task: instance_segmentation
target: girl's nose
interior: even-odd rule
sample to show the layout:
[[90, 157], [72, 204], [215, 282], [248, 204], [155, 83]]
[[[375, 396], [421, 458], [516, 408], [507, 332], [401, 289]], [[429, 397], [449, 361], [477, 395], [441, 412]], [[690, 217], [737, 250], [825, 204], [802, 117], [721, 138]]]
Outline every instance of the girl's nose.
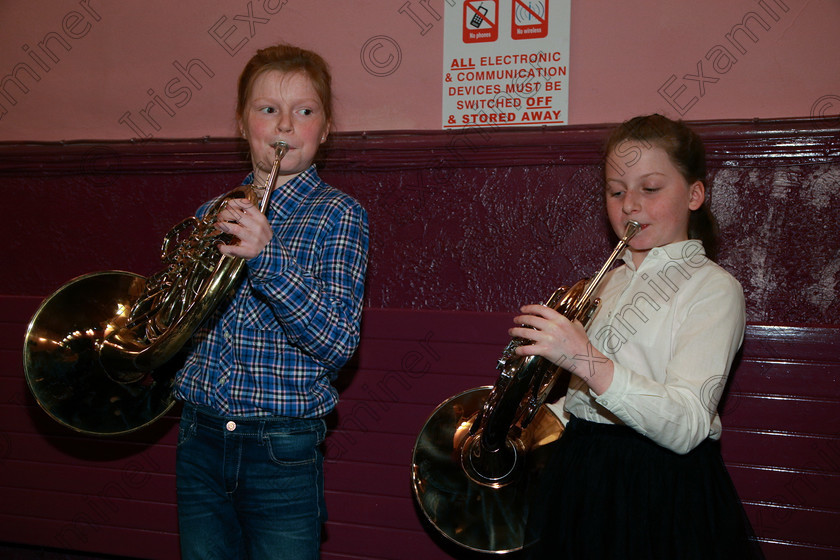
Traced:
[[278, 131], [282, 131], [284, 132], [291, 131], [293, 126], [292, 123], [292, 119], [290, 114], [284, 111], [278, 113], [276, 125]]
[[639, 211], [640, 209], [640, 205], [638, 197], [635, 194], [628, 190], [625, 194], [622, 207], [624, 213], [629, 215]]

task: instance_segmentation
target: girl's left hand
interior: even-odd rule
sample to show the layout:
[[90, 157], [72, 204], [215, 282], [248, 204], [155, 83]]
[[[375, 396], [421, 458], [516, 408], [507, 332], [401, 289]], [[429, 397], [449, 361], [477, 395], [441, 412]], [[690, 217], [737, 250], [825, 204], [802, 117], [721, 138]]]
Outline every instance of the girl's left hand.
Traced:
[[567, 369], [571, 367], [571, 361], [575, 356], [588, 354], [589, 339], [581, 323], [571, 321], [561, 314], [553, 309], [543, 305], [527, 305], [520, 308], [523, 314], [514, 318], [514, 322], [522, 326], [511, 328], [508, 333], [512, 336], [532, 340], [533, 344], [518, 347], [516, 353], [522, 356], [539, 355]]
[[218, 220], [215, 226], [220, 230], [234, 236], [238, 239], [238, 243], [218, 246], [219, 251], [225, 255], [240, 257], [246, 259], [250, 259], [260, 254], [272, 238], [273, 233], [266, 217], [253, 203], [246, 199], [230, 199], [223, 211], [219, 213]]
[[523, 314], [514, 318], [514, 322], [524, 326], [514, 327], [509, 330], [509, 335], [532, 340], [533, 344], [516, 347], [516, 354], [522, 356], [537, 355], [547, 359], [583, 380], [598, 394], [603, 393], [612, 383], [614, 372], [614, 364], [592, 345], [582, 324], [577, 321], [573, 322], [553, 309], [542, 305], [528, 305], [521, 308]]

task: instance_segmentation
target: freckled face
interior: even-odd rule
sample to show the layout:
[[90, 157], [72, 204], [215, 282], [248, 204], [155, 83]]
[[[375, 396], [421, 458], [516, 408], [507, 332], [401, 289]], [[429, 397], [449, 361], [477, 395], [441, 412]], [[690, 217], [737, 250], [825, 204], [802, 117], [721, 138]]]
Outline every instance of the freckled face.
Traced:
[[255, 174], [255, 182], [263, 184], [275, 160], [275, 148], [271, 145], [279, 139], [289, 143], [289, 149], [282, 162], [276, 184], [282, 184], [306, 170], [312, 163], [319, 147], [326, 140], [329, 126], [322, 103], [308, 76], [300, 72], [286, 73], [271, 69], [256, 78], [242, 115], [238, 120], [240, 129], [248, 142]]
[[[621, 144], [623, 159], [615, 151], [608, 155], [606, 169], [606, 206], [610, 223], [617, 235], [622, 236], [629, 221], [634, 220], [642, 224], [642, 229], [630, 242], [634, 263], [638, 266], [652, 248], [688, 239], [688, 224], [691, 211], [700, 208], [705, 198], [705, 191], [702, 182], [698, 181], [690, 185], [671, 161], [666, 151], [659, 147], [631, 142]], [[629, 162], [627, 155], [632, 153], [634, 157]]]

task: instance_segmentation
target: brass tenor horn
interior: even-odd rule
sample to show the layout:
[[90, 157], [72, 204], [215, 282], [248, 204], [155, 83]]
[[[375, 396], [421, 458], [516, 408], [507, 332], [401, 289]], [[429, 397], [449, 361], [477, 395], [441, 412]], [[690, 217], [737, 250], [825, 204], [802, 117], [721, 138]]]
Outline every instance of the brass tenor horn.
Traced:
[[44, 301], [31, 319], [25, 337], [23, 352], [24, 373], [29, 387], [38, 404], [56, 421], [78, 432], [94, 435], [116, 435], [131, 432], [150, 424], [165, 414], [175, 404], [171, 392], [175, 372], [174, 359], [201, 323], [209, 316], [240, 278], [245, 260], [223, 255], [217, 249], [217, 244], [233, 242], [233, 236], [221, 233], [214, 225], [230, 199], [247, 198], [265, 214], [288, 145], [281, 141], [274, 143], [275, 160], [261, 193], [256, 185], [243, 185], [226, 194], [210, 207], [203, 218], [189, 217], [166, 233], [160, 253], [166, 268], [147, 278], [129, 272], [109, 271], [88, 274], [71, 280]]
[[[539, 356], [519, 357], [514, 349], [531, 341], [515, 337], [504, 350], [497, 366], [500, 373], [494, 387], [478, 387], [451, 397], [436, 408], [426, 422], [417, 438], [412, 457], [411, 474], [412, 487], [419, 506], [426, 519], [448, 541], [474, 551], [502, 554], [517, 551], [532, 543], [525, 530], [529, 506], [535, 499], [537, 475], [547, 462], [549, 450], [546, 446], [561, 437], [563, 428], [558, 418], [542, 405], [563, 373], [562, 368]], [[641, 226], [632, 220], [612, 254], [594, 277], [581, 280], [572, 286], [558, 288], [545, 305], [587, 326], [601, 302], [593, 296], [604, 276]]]

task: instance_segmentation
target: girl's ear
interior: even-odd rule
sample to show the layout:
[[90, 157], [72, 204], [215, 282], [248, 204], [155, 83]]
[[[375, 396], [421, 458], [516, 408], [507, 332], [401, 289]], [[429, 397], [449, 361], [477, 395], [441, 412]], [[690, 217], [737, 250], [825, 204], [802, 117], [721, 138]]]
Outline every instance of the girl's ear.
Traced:
[[689, 194], [689, 209], [693, 211], [699, 209], [703, 204], [705, 200], [705, 189], [704, 184], [700, 181], [696, 181], [695, 183], [689, 186], [690, 191]]
[[245, 124], [242, 118], [238, 116], [236, 118], [237, 126], [239, 130], [241, 136], [245, 139], [247, 139], [247, 136]]

